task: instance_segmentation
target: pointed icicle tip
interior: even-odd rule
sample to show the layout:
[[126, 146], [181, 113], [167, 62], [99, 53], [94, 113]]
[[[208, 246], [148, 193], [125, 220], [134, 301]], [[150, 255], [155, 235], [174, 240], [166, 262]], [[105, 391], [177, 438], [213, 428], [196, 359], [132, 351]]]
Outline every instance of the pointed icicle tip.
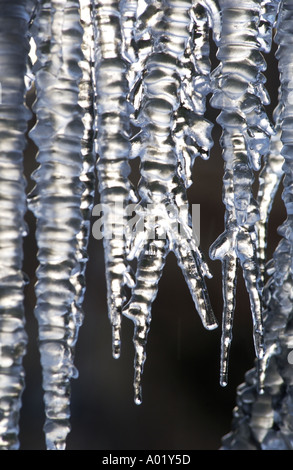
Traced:
[[135, 389], [134, 399], [134, 403], [137, 405], [141, 405], [142, 404], [142, 400], [141, 387], [139, 387], [139, 390], [137, 390]]

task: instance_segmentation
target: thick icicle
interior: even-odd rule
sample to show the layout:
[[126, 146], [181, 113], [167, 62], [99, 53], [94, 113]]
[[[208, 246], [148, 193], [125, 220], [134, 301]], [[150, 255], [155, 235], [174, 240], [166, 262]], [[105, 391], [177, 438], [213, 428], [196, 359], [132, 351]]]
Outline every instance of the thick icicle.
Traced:
[[31, 135], [39, 150], [37, 158], [39, 166], [33, 175], [37, 185], [30, 196], [30, 207], [37, 219], [36, 235], [38, 247], [38, 258], [37, 281], [35, 289], [37, 298], [35, 313], [39, 326], [39, 344], [43, 374], [43, 382], [46, 419], [44, 429], [48, 449], [64, 449], [66, 445], [66, 438], [70, 428], [69, 422], [70, 412], [70, 379], [77, 376], [77, 372], [73, 363], [74, 351], [81, 319], [81, 313], [76, 311], [79, 286], [77, 280], [81, 267], [79, 244], [79, 237], [82, 226], [81, 204], [84, 187], [80, 179], [83, 168], [81, 143], [84, 133], [81, 108], [78, 103], [81, 72], [78, 62], [83, 58], [81, 52], [82, 32], [79, 13], [79, 2], [75, 0], [41, 0], [37, 21], [39, 26], [35, 37], [38, 59], [35, 66], [36, 101], [34, 105], [37, 121]]
[[[127, 75], [130, 64], [123, 55], [127, 49], [127, 44], [122, 50], [123, 40], [121, 28], [121, 14], [118, 0], [110, 0], [99, 2], [93, 1], [93, 7], [95, 38], [95, 70], [97, 125], [98, 132], [97, 145], [98, 160], [97, 164], [100, 198], [100, 206], [94, 209], [93, 215], [100, 215], [100, 211], [104, 211], [103, 220], [104, 227], [103, 236], [107, 287], [108, 311], [112, 327], [113, 345], [113, 356], [118, 359], [120, 352], [121, 310], [126, 301], [126, 285], [132, 286], [133, 282], [126, 258], [125, 217], [126, 206], [134, 200], [134, 194], [128, 178], [130, 171], [128, 160], [130, 152], [130, 118], [131, 108], [127, 98], [129, 90]], [[96, 238], [100, 237], [94, 226], [93, 231]]]
[[[215, 241], [210, 250], [210, 258], [222, 260], [223, 266], [223, 292], [224, 300], [220, 384], [227, 385], [227, 363], [232, 335], [231, 331], [233, 318], [229, 298], [234, 289], [235, 296], [236, 273], [232, 277], [226, 268], [228, 263], [237, 258], [242, 268], [246, 286], [249, 295], [253, 320], [254, 341], [256, 356], [261, 359], [263, 352], [263, 331], [261, 311], [261, 295], [262, 289], [261, 274], [258, 261], [258, 244], [256, 226], [259, 219], [257, 204], [252, 194], [253, 170], [259, 170], [262, 156], [268, 153], [270, 137], [274, 132], [263, 108], [269, 101], [264, 85], [265, 80], [262, 72], [265, 68], [265, 62], [261, 52], [269, 44], [268, 33], [271, 29], [273, 18], [267, 14], [269, 6], [259, 0], [248, 0], [238, 7], [232, 0], [221, 0], [222, 26], [217, 55], [221, 62], [213, 73], [214, 91], [211, 101], [213, 106], [222, 110], [217, 120], [223, 129], [222, 142], [225, 165], [223, 199], [226, 207], [225, 224], [225, 232]], [[259, 30], [261, 24], [265, 26], [264, 31]], [[276, 2], [271, 2], [271, 6], [277, 7]], [[263, 41], [258, 42], [259, 34]], [[225, 320], [227, 314], [229, 321]]]
[[25, 329], [23, 298], [24, 277], [22, 271], [23, 249], [23, 237], [26, 233], [24, 218], [26, 210], [25, 182], [23, 174], [23, 152], [25, 145], [25, 135], [30, 114], [25, 105], [25, 77], [29, 47], [28, 34], [29, 13], [26, 9], [26, 2], [17, 0], [1, 1], [0, 28], [0, 42], [1, 46], [0, 63], [0, 131], [1, 135], [0, 146], [0, 263], [1, 270], [0, 275], [0, 449], [13, 450], [19, 448], [18, 435], [19, 412], [21, 407], [21, 398], [24, 385], [24, 371], [22, 363], [23, 357], [26, 351], [27, 337]]
[[201, 154], [207, 156], [211, 142], [209, 125], [202, 116], [204, 112], [204, 97], [208, 93], [205, 46], [200, 42], [206, 40], [206, 30], [203, 9], [197, 3], [192, 13], [192, 1], [166, 1], [160, 2], [160, 10], [157, 2], [150, 2], [138, 21], [139, 31], [135, 38], [140, 38], [144, 67], [132, 95], [136, 110], [136, 125], [142, 129], [133, 143], [133, 156], [139, 155], [141, 160], [139, 190], [140, 202], [136, 210], [140, 218], [135, 230], [129, 254], [130, 259], [137, 258], [136, 284], [132, 291], [131, 299], [122, 312], [134, 322], [135, 368], [134, 390], [136, 404], [141, 403], [141, 380], [146, 354], [146, 341], [151, 319], [151, 308], [158, 291], [158, 285], [165, 263], [166, 257], [170, 250], [174, 251], [204, 326], [208, 329], [216, 328], [217, 323], [212, 311], [207, 292], [204, 277], [210, 275], [193, 235], [191, 226], [186, 189], [190, 184], [191, 167], [195, 157]]
[[276, 56], [279, 61], [279, 66], [281, 87], [280, 102], [282, 109], [280, 120], [281, 139], [283, 144], [282, 153], [284, 160], [284, 185], [283, 198], [288, 218], [278, 230], [283, 237], [274, 253], [270, 268], [270, 278], [264, 289], [264, 302], [265, 306], [264, 315], [265, 347], [266, 351], [261, 364], [261, 377], [263, 388], [263, 394], [257, 394], [258, 368], [253, 369], [246, 374], [244, 383], [238, 387], [237, 396], [237, 406], [234, 411], [233, 424], [233, 430], [223, 438], [222, 448], [228, 450], [293, 450], [292, 425], [293, 389], [292, 362], [293, 334], [293, 271], [292, 264], [293, 256], [292, 249], [293, 245], [292, 194], [293, 172], [293, 136], [291, 123], [293, 115], [293, 107], [291, 97], [293, 93], [292, 68], [293, 64], [292, 40], [293, 20], [293, 5], [291, 1], [284, 0], [281, 4], [277, 25], [276, 41], [279, 45]]

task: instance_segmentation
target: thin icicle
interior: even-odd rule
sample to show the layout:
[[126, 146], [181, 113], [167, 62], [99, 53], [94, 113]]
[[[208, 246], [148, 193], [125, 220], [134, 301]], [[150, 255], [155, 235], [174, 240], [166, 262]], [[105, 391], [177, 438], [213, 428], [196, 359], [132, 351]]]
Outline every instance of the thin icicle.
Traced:
[[292, 126], [291, 126], [293, 114], [293, 91], [292, 68], [293, 61], [292, 46], [292, 39], [291, 35], [293, 20], [293, 5], [289, 2], [285, 0], [282, 3], [282, 9], [278, 19], [278, 23], [279, 29], [276, 35], [276, 41], [279, 45], [276, 55], [278, 62], [280, 74], [281, 92], [280, 102], [281, 110], [280, 118], [281, 138], [283, 146], [282, 151], [282, 155], [284, 158], [284, 163], [282, 168], [284, 172], [284, 179], [283, 183], [284, 187], [282, 198], [284, 202], [287, 213], [287, 219], [279, 228], [279, 233], [283, 238], [276, 250], [274, 280], [277, 285], [281, 286], [283, 282], [283, 277], [288, 276], [292, 281], [293, 269], [292, 261], [293, 257], [293, 204], [292, 200], [293, 174], [293, 149]]
[[21, 398], [24, 386], [24, 371], [22, 361], [26, 351], [27, 339], [24, 316], [23, 295], [24, 279], [22, 271], [23, 249], [23, 236], [27, 234], [24, 219], [26, 208], [25, 182], [23, 174], [23, 151], [25, 147], [25, 134], [30, 113], [25, 105], [25, 77], [29, 47], [28, 32], [29, 15], [26, 9], [26, 1], [1, 1], [0, 30], [0, 42], [1, 46], [0, 63], [0, 82], [1, 86], [0, 109], [0, 269], [0, 449], [7, 450], [19, 449], [18, 427]]
[[281, 139], [281, 134], [278, 117], [276, 120], [276, 134], [271, 137], [270, 149], [268, 154], [265, 157], [264, 164], [259, 176], [259, 188], [257, 197], [257, 201], [259, 209], [260, 217], [256, 224], [258, 236], [258, 249], [260, 266], [263, 283], [265, 279], [266, 247], [267, 249], [267, 226], [273, 203], [283, 175], [282, 164], [283, 166], [284, 159], [281, 153], [282, 144]]
[[[195, 157], [202, 154], [206, 157], [211, 144], [209, 123], [201, 116], [204, 112], [204, 97], [208, 93], [205, 48], [200, 42], [206, 40], [206, 30], [203, 9], [197, 4], [192, 17], [192, 2], [162, 1], [159, 10], [157, 2], [149, 4], [138, 20], [141, 37], [144, 68], [134, 89], [133, 98], [136, 110], [136, 125], [142, 128], [134, 143], [132, 156], [139, 155], [141, 160], [141, 178], [139, 184], [140, 203], [136, 209], [140, 219], [134, 234], [128, 258], [137, 257], [136, 284], [132, 291], [131, 299], [122, 312], [134, 322], [135, 370], [134, 388], [136, 404], [141, 403], [141, 380], [146, 354], [146, 344], [151, 318], [151, 308], [158, 291], [158, 286], [169, 250], [174, 251], [204, 326], [208, 329], [214, 329], [217, 325], [208, 297], [204, 277], [210, 274], [192, 233], [186, 189], [191, 184], [190, 173]], [[142, 221], [144, 229], [138, 230]], [[145, 55], [146, 45], [150, 54]], [[198, 57], [192, 57], [195, 50]], [[191, 95], [195, 88], [195, 96]]]
[[147, 336], [149, 331], [151, 319], [151, 307], [153, 302], [156, 297], [158, 290], [158, 283], [161, 277], [166, 258], [168, 251], [168, 244], [167, 240], [151, 240], [144, 246], [143, 253], [138, 260], [138, 265], [136, 273], [136, 284], [131, 297], [130, 305], [125, 308], [123, 313], [134, 322], [134, 341], [135, 349], [134, 372], [134, 399], [136, 404], [141, 404], [142, 400], [141, 384], [143, 369], [146, 357], [146, 352]]
[[180, 88], [180, 105], [174, 115], [173, 136], [177, 157], [180, 163], [180, 177], [183, 179], [186, 189], [192, 184], [192, 171], [196, 157], [200, 156], [204, 159], [209, 158], [209, 152], [213, 144], [211, 134], [212, 128], [212, 124], [203, 117], [206, 110], [206, 95], [211, 92], [210, 85], [209, 34], [208, 19], [206, 12], [200, 4], [196, 3], [190, 11], [191, 20], [189, 28], [189, 36], [184, 53], [179, 59], [178, 73], [180, 74], [181, 87]]
[[137, 49], [134, 36], [135, 32], [135, 25], [137, 18], [137, 14], [138, 0], [121, 0], [119, 7], [121, 14], [121, 27], [122, 43], [122, 47], [121, 52], [125, 59], [131, 63], [135, 63], [137, 60]]
[[221, 21], [221, 15], [220, 0], [198, 0], [197, 4], [198, 3], [201, 4], [205, 9], [208, 15], [209, 19], [210, 27], [212, 31], [215, 42], [219, 41], [221, 33], [222, 22]]
[[[253, 322], [255, 352], [258, 358], [263, 357], [263, 332], [261, 310], [261, 295], [262, 289], [261, 274], [258, 262], [258, 244], [256, 226], [259, 219], [259, 210], [252, 194], [253, 170], [259, 170], [262, 156], [268, 153], [270, 137], [274, 132], [263, 107], [270, 102], [264, 86], [265, 79], [261, 72], [265, 69], [265, 62], [261, 52], [270, 41], [267, 32], [272, 30], [273, 17], [265, 14], [269, 7], [259, 0], [248, 0], [241, 6], [230, 0], [221, 0], [222, 26], [217, 55], [221, 63], [213, 73], [214, 81], [214, 91], [211, 102], [213, 106], [222, 110], [217, 120], [223, 129], [222, 142], [225, 166], [223, 198], [226, 207], [225, 224], [225, 231], [210, 248], [211, 259], [220, 259], [223, 264], [223, 291], [224, 301], [220, 384], [227, 385], [227, 365], [229, 349], [231, 341], [231, 327], [234, 313], [228, 308], [231, 289], [236, 286], [236, 278], [225, 279], [229, 274], [225, 268], [230, 259], [239, 259], [250, 300]], [[270, 26], [260, 33], [263, 41], [258, 41], [261, 20], [267, 19]], [[277, 8], [276, 2], [271, 2], [273, 7]], [[225, 320], [227, 314], [230, 321]]]
[[35, 289], [37, 298], [35, 313], [39, 327], [39, 344], [43, 374], [43, 382], [46, 419], [44, 429], [48, 449], [64, 449], [66, 445], [66, 438], [70, 428], [70, 379], [78, 375], [73, 363], [74, 351], [81, 319], [75, 304], [79, 291], [77, 279], [81, 267], [80, 262], [78, 239], [82, 225], [81, 203], [84, 187], [80, 180], [82, 165], [81, 140], [84, 134], [82, 119], [82, 111], [78, 103], [81, 72], [78, 64], [82, 57], [81, 49], [82, 31], [79, 19], [79, 2], [75, 0], [41, 0], [40, 5], [36, 38], [38, 60], [35, 65], [36, 101], [34, 105], [37, 122], [30, 135], [39, 149], [37, 158], [39, 165], [33, 176], [37, 184], [30, 197], [30, 207], [37, 219], [36, 235], [38, 247], [38, 258], [37, 281]]
[[278, 12], [279, 7], [280, 3], [280, 0], [261, 0], [260, 7], [260, 20], [258, 26], [258, 41], [260, 45], [261, 50], [266, 53], [269, 53], [271, 50], [273, 34], [273, 30]]
[[76, 293], [74, 301], [72, 304], [72, 314], [75, 318], [76, 325], [81, 325], [84, 314], [82, 306], [85, 292], [85, 274], [88, 258], [87, 250], [90, 233], [90, 222], [95, 193], [95, 176], [94, 169], [95, 165], [94, 144], [94, 90], [92, 64], [93, 56], [93, 29], [91, 21], [91, 0], [80, 0], [80, 14], [81, 24], [83, 28], [83, 40], [81, 45], [83, 56], [83, 60], [79, 62], [82, 74], [79, 84], [79, 104], [83, 110], [83, 115], [82, 120], [84, 128], [83, 136], [81, 142], [82, 168], [80, 179], [83, 185], [83, 189], [80, 206], [82, 217], [82, 222], [80, 231], [77, 235], [77, 247], [76, 258], [79, 263], [71, 279]]
[[[123, 56], [122, 44], [123, 40], [121, 28], [121, 14], [117, 0], [109, 0], [102, 2], [93, 1], [93, 7], [95, 38], [95, 70], [97, 127], [98, 131], [97, 146], [98, 159], [97, 168], [99, 182], [100, 202], [101, 209], [104, 213], [104, 230], [103, 237], [107, 288], [108, 312], [112, 327], [112, 351], [115, 358], [120, 356], [121, 338], [121, 310], [126, 301], [126, 287], [133, 284], [129, 267], [126, 258], [125, 219], [125, 209], [128, 204], [134, 201], [134, 194], [128, 176], [131, 170], [128, 161], [130, 150], [130, 119], [131, 107], [127, 99], [129, 88], [127, 77], [130, 64]], [[92, 215], [100, 215], [96, 208]]]
[[[274, 112], [275, 134], [271, 136], [270, 143], [269, 152], [264, 158], [264, 163], [259, 176], [259, 187], [257, 197], [257, 201], [260, 217], [256, 224], [258, 239], [258, 252], [262, 281], [263, 283], [265, 279], [266, 247], [267, 247], [267, 226], [274, 199], [280, 183], [283, 172], [282, 171], [283, 158], [281, 154], [281, 144], [279, 124], [280, 112], [280, 105], [279, 103]], [[262, 51], [269, 54], [272, 44], [272, 30], [275, 24], [277, 14], [280, 0], [262, 0], [260, 11], [260, 19], [258, 29], [258, 40]]]

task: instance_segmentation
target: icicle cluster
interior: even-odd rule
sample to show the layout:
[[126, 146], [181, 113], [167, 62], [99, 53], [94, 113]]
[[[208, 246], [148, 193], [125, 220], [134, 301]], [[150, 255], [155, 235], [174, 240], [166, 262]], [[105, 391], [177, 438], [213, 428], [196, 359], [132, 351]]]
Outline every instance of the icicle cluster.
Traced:
[[134, 389], [136, 403], [141, 403], [141, 376], [145, 359], [146, 341], [151, 319], [151, 306], [157, 294], [159, 281], [166, 261], [166, 257], [170, 250], [174, 251], [204, 326], [208, 329], [216, 328], [217, 323], [212, 311], [205, 284], [204, 277], [210, 275], [192, 232], [186, 190], [191, 183], [190, 176], [194, 160], [199, 154], [206, 158], [211, 144], [211, 126], [203, 117], [205, 109], [205, 96], [209, 90], [209, 63], [206, 51], [202, 47], [207, 37], [206, 16], [204, 10], [198, 3], [192, 11], [192, 2], [164, 1], [159, 5], [151, 3], [139, 20], [139, 41], [149, 41], [149, 51], [141, 66], [140, 73], [134, 86], [133, 97], [135, 104], [134, 123], [140, 130], [139, 135], [135, 137], [135, 145], [131, 156], [139, 156], [141, 161], [140, 173], [141, 177], [138, 187], [139, 197], [139, 218], [137, 228], [142, 221], [144, 231], [137, 230], [131, 241], [128, 259], [137, 258], [136, 283], [132, 291], [130, 301], [123, 311], [124, 315], [133, 320], [135, 325], [134, 342], [136, 352]]
[[[91, 215], [100, 217], [93, 225], [93, 237], [103, 239], [106, 271], [108, 313], [112, 328], [113, 357], [120, 357], [122, 315], [134, 321], [134, 394], [137, 405], [142, 401], [141, 383], [153, 305], [168, 254], [173, 250], [205, 329], [214, 329], [217, 325], [205, 281], [211, 274], [198, 243], [187, 196], [196, 157], [207, 159], [212, 146], [212, 124], [205, 119], [207, 100], [220, 111], [217, 121], [222, 129], [221, 141], [224, 162], [223, 201], [225, 208], [225, 229], [210, 248], [210, 258], [221, 260], [223, 301], [220, 383], [226, 385], [228, 378], [228, 360], [231, 341], [238, 267], [242, 269], [251, 307], [257, 364], [239, 388], [232, 432], [223, 439], [223, 448], [291, 449], [293, 445], [291, 356], [292, 340], [292, 148], [291, 136], [293, 83], [292, 78], [293, 7], [289, 0], [246, 0], [238, 3], [232, 0], [40, 0], [1, 0], [0, 5], [0, 111], [1, 115], [0, 196], [0, 449], [18, 449], [18, 423], [24, 380], [22, 361], [27, 343], [23, 305], [22, 238], [25, 234], [26, 195], [22, 164], [29, 112], [25, 105], [30, 35], [36, 44], [37, 59], [29, 75], [37, 96], [33, 108], [37, 123], [29, 134], [38, 148], [37, 161], [39, 165], [33, 176], [36, 186], [28, 196], [28, 206], [35, 216], [38, 253], [35, 314], [38, 322], [46, 420], [44, 427], [47, 449], [65, 449], [67, 435], [70, 429], [70, 379], [77, 376], [74, 360], [75, 348], [83, 318], [83, 301]], [[278, 231], [283, 238], [266, 268], [267, 227], [273, 200], [284, 174], [283, 198], [288, 218]], [[272, 124], [265, 113], [270, 98], [265, 88], [265, 54], [270, 52], [275, 27], [280, 77], [279, 103]], [[140, 179], [136, 187], [130, 182], [131, 159], [140, 158]], [[212, 71], [210, 59], [210, 31], [217, 48], [218, 66]], [[94, 207], [96, 177], [101, 202]], [[258, 194], [254, 198], [253, 185], [258, 177]]]
[[[198, 2], [149, 2], [139, 16], [136, 2], [107, 2], [93, 2], [93, 17], [95, 28], [95, 56], [96, 110], [98, 135], [97, 142], [97, 167], [101, 205], [93, 210], [93, 215], [99, 215], [99, 211], [103, 211], [105, 257], [109, 315], [113, 330], [113, 356], [119, 357], [120, 343], [121, 313], [134, 321], [135, 367], [134, 387], [136, 404], [141, 402], [141, 376], [145, 359], [145, 349], [151, 317], [151, 306], [156, 296], [166, 257], [171, 249], [175, 252], [198, 311], [206, 328], [211, 329], [218, 326], [211, 307], [203, 277], [210, 275], [192, 231], [186, 189], [191, 183], [191, 172], [195, 158], [199, 155], [206, 159], [212, 145], [210, 124], [204, 118], [206, 96], [209, 92], [208, 16], [203, 6]], [[129, 159], [139, 156], [141, 162], [140, 171], [141, 177], [137, 189], [132, 187], [128, 177], [130, 172]], [[130, 203], [138, 219], [136, 225], [129, 228], [125, 222]], [[131, 272], [130, 263], [134, 258], [138, 262], [134, 280]], [[131, 288], [131, 298], [127, 299], [125, 286]]]

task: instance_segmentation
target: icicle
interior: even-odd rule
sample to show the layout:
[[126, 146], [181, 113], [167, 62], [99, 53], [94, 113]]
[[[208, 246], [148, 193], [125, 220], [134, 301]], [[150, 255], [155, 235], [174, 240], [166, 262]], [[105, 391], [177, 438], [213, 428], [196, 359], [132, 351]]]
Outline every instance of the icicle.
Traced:
[[74, 303], [79, 295], [77, 279], [81, 269], [78, 239], [82, 225], [81, 203], [84, 187], [80, 180], [82, 169], [81, 139], [84, 133], [81, 108], [78, 103], [81, 72], [78, 64], [82, 57], [81, 49], [82, 31], [79, 19], [79, 2], [75, 0], [42, 0], [37, 21], [39, 28], [36, 37], [38, 61], [35, 66], [37, 98], [34, 107], [37, 118], [36, 126], [30, 133], [39, 150], [37, 158], [40, 165], [33, 175], [36, 182], [36, 187], [30, 196], [30, 207], [37, 219], [36, 235], [38, 246], [38, 258], [37, 281], [35, 289], [37, 298], [35, 313], [39, 326], [39, 344], [43, 374], [43, 382], [46, 419], [44, 429], [48, 449], [64, 449], [66, 445], [66, 438], [70, 428], [69, 422], [70, 412], [70, 379], [78, 375], [73, 363], [74, 351], [81, 319]]
[[260, 217], [256, 224], [258, 236], [258, 248], [260, 267], [262, 276], [262, 280], [264, 283], [265, 273], [266, 253], [267, 241], [267, 226], [274, 199], [280, 183], [283, 173], [282, 167], [284, 160], [281, 154], [282, 143], [280, 137], [281, 137], [281, 133], [279, 125], [279, 116], [276, 120], [276, 134], [271, 137], [270, 149], [268, 154], [265, 157], [264, 164], [259, 176], [259, 188], [257, 197], [257, 201], [259, 209]]
[[[250, 0], [239, 6], [230, 0], [221, 0], [222, 26], [219, 48], [217, 55], [221, 63], [213, 73], [214, 85], [214, 92], [211, 102], [213, 106], [222, 110], [217, 120], [223, 129], [222, 141], [225, 166], [223, 199], [226, 206], [226, 230], [210, 248], [210, 258], [222, 260], [223, 266], [223, 291], [224, 301], [220, 384], [227, 385], [227, 364], [231, 339], [233, 312], [230, 308], [229, 298], [236, 285], [236, 273], [230, 276], [226, 268], [228, 263], [238, 258], [242, 268], [246, 286], [249, 295], [253, 319], [254, 341], [256, 356], [261, 359], [263, 352], [263, 332], [261, 312], [261, 295], [262, 289], [261, 274], [258, 262], [258, 244], [256, 226], [259, 219], [259, 212], [252, 194], [253, 170], [259, 170], [262, 155], [267, 155], [270, 137], [274, 132], [263, 107], [270, 102], [263, 84], [265, 80], [261, 72], [265, 69], [265, 62], [261, 52], [261, 45], [270, 43], [267, 32], [271, 31], [272, 17], [270, 27], [260, 34], [264, 41], [258, 42], [261, 13], [267, 19], [265, 4], [268, 10], [268, 3], [257, 0]], [[271, 7], [276, 6], [276, 2], [271, 2]]]
[[83, 110], [83, 116], [82, 120], [84, 128], [83, 136], [81, 142], [81, 152], [83, 165], [79, 180], [83, 183], [83, 189], [80, 206], [82, 217], [82, 222], [80, 231], [77, 236], [78, 247], [77, 248], [76, 258], [79, 263], [78, 268], [72, 278], [76, 294], [72, 307], [72, 313], [76, 318], [76, 325], [81, 325], [84, 316], [82, 306], [85, 290], [85, 274], [88, 258], [87, 250], [90, 233], [90, 220], [94, 202], [95, 188], [95, 177], [94, 168], [95, 164], [94, 147], [94, 89], [92, 69], [93, 41], [93, 29], [91, 21], [91, 0], [80, 0], [80, 12], [81, 24], [83, 28], [83, 40], [81, 45], [83, 56], [83, 60], [78, 63], [83, 74], [79, 83], [79, 104]]
[[134, 37], [136, 18], [137, 20], [137, 14], [138, 0], [121, 0], [119, 7], [121, 14], [121, 25], [122, 47], [121, 52], [125, 59], [132, 64], [137, 61], [137, 50]]
[[184, 53], [180, 59], [180, 66], [178, 66], [178, 72], [180, 76], [181, 85], [180, 90], [180, 106], [174, 115], [173, 136], [177, 157], [180, 163], [180, 177], [183, 179], [186, 189], [192, 184], [192, 170], [196, 156], [200, 156], [204, 159], [209, 158], [209, 152], [213, 144], [211, 134], [212, 128], [212, 124], [205, 119], [204, 115], [206, 108], [206, 97], [210, 91], [210, 78], [209, 39], [208, 19], [204, 8], [198, 3], [190, 10], [191, 20], [189, 36]]
[[218, 41], [220, 39], [221, 29], [221, 17], [220, 0], [199, 0], [198, 3], [199, 3], [205, 8], [207, 13], [209, 17], [210, 26], [212, 30], [213, 36], [215, 41]]
[[[265, 275], [266, 249], [267, 243], [267, 226], [273, 202], [283, 174], [282, 170], [283, 158], [281, 154], [281, 148], [282, 146], [280, 138], [279, 120], [280, 116], [280, 102], [274, 112], [275, 134], [271, 136], [270, 143], [269, 152], [264, 158], [264, 163], [259, 176], [259, 187], [257, 197], [257, 201], [260, 217], [256, 224], [258, 239], [258, 252], [262, 281], [264, 283]], [[261, 2], [260, 19], [258, 29], [258, 41], [263, 52], [270, 53], [272, 42], [272, 32], [275, 22], [280, 0], [264, 0]]]
[[[118, 7], [119, 2], [111, 0], [104, 2], [93, 2], [93, 11], [95, 22], [95, 69], [97, 121], [98, 136], [97, 143], [97, 152], [99, 156], [97, 164], [101, 208], [104, 212], [104, 226], [103, 241], [104, 245], [108, 303], [108, 310], [113, 332], [113, 356], [117, 359], [120, 355], [121, 310], [126, 300], [126, 287], [133, 284], [129, 267], [126, 258], [125, 221], [125, 207], [134, 200], [134, 194], [128, 178], [130, 171], [128, 160], [130, 149], [130, 118], [131, 108], [127, 99], [129, 88], [127, 77], [129, 64], [123, 56], [122, 51], [121, 13]], [[95, 208], [93, 215], [100, 215]]]
[[[140, 219], [135, 229], [128, 259], [137, 258], [136, 284], [132, 291], [131, 299], [122, 312], [134, 322], [135, 368], [134, 390], [136, 404], [141, 403], [141, 380], [146, 354], [146, 344], [151, 318], [151, 308], [158, 291], [158, 285], [169, 250], [174, 251], [204, 326], [208, 329], [216, 328], [217, 323], [212, 311], [207, 292], [204, 277], [210, 275], [193, 235], [189, 215], [186, 187], [190, 185], [191, 166], [196, 156], [202, 153], [206, 156], [211, 144], [209, 124], [201, 117], [204, 111], [203, 98], [208, 92], [207, 79], [206, 75], [200, 76], [206, 60], [204, 49], [201, 45], [202, 31], [206, 31], [203, 18], [203, 10], [196, 4], [193, 18], [197, 18], [199, 25], [195, 24], [197, 39], [194, 44], [194, 36], [191, 32], [193, 25], [191, 15], [192, 2], [164, 1], [158, 11], [157, 2], [149, 5], [140, 17], [138, 22], [142, 36], [149, 41], [150, 54], [146, 56], [143, 70], [139, 78], [141, 83], [135, 87], [134, 100], [136, 111], [136, 124], [142, 128], [136, 140], [133, 152], [137, 152], [141, 160], [141, 178], [139, 186], [140, 203], [136, 209]], [[195, 49], [199, 57], [191, 57]], [[191, 96], [195, 86], [195, 97]], [[145, 58], [145, 46], [142, 54]], [[141, 21], [146, 21], [143, 27]]]
[[[284, 174], [284, 190], [282, 196], [287, 212], [287, 218], [283, 225], [279, 228], [279, 232], [284, 238], [284, 243], [279, 245], [276, 251], [279, 255], [280, 261], [276, 270], [274, 279], [277, 284], [281, 285], [283, 281], [283, 277], [285, 273], [292, 276], [293, 272], [292, 259], [293, 242], [292, 231], [292, 225], [293, 205], [292, 200], [293, 176], [293, 153], [291, 125], [293, 110], [293, 91], [292, 68], [293, 60], [291, 30], [293, 22], [293, 6], [289, 2], [284, 0], [282, 4], [282, 10], [279, 16], [278, 25], [281, 25], [276, 35], [276, 42], [280, 45], [276, 54], [279, 66], [281, 89], [281, 94], [280, 102], [282, 111], [280, 116], [281, 124], [281, 139], [283, 144], [282, 153], [284, 160], [283, 168]], [[289, 259], [283, 252], [283, 245], [287, 246]]]
[[258, 26], [258, 37], [257, 37], [260, 47], [263, 52], [268, 53], [271, 51], [272, 41], [273, 36], [272, 33], [278, 11], [280, 0], [261, 0], [260, 7], [260, 20]]
[[21, 398], [24, 385], [24, 372], [22, 360], [26, 351], [27, 339], [25, 328], [23, 297], [24, 278], [22, 273], [23, 245], [23, 237], [26, 233], [24, 218], [26, 210], [25, 182], [23, 174], [23, 152], [25, 145], [25, 134], [30, 113], [25, 105], [25, 77], [29, 47], [28, 38], [28, 30], [29, 16], [25, 1], [1, 1], [0, 30], [1, 53], [0, 58], [0, 130], [1, 134], [0, 161], [0, 262], [1, 269], [0, 278], [0, 449], [5, 450], [19, 449], [18, 430], [19, 413], [21, 406]]
[[147, 337], [151, 320], [151, 306], [157, 294], [158, 288], [158, 283], [160, 279], [168, 251], [168, 242], [165, 240], [154, 240], [148, 242], [144, 249], [144, 255], [140, 256], [138, 260], [138, 264], [136, 276], [136, 285], [133, 291], [130, 304], [123, 312], [128, 318], [134, 321], [135, 326], [134, 335], [135, 354], [134, 369], [134, 398], [136, 404], [141, 404], [142, 400], [141, 385], [141, 377], [143, 372], [143, 368], [146, 357], [146, 349]]

